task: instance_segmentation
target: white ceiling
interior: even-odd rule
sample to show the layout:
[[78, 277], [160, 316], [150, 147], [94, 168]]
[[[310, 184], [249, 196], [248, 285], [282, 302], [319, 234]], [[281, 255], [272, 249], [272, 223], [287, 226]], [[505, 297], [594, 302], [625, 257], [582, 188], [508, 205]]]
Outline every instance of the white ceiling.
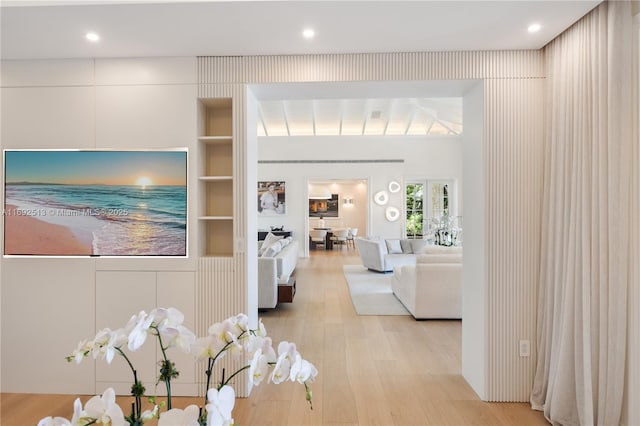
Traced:
[[[597, 5], [600, 1], [297, 1], [252, 1], [238, 0], [216, 1], [168, 1], [0, 0], [1, 59], [27, 59], [164, 56], [203, 56], [432, 51], [539, 49]], [[340, 135], [455, 135], [462, 132], [462, 112], [461, 97], [472, 81], [452, 86], [452, 82], [422, 82], [374, 84], [337, 83], [331, 84], [255, 85], [251, 88], [260, 101], [258, 136]], [[90, 44], [83, 35], [93, 30], [101, 35], [100, 43]], [[316, 31], [315, 39], [305, 40], [300, 33], [308, 26]], [[529, 34], [526, 29], [533, 21], [542, 24], [541, 32]]]
[[[600, 1], [293, 1], [189, 1], [175, 2], [3, 0], [1, 4], [1, 58], [9, 59], [168, 56], [251, 55], [480, 50], [539, 49], [598, 4]], [[99, 43], [91, 44], [82, 37], [89, 31], [96, 31], [102, 38]], [[316, 30], [316, 38], [305, 40], [300, 33], [306, 26]], [[535, 21], [543, 25], [539, 33], [529, 34], [526, 26]]]
[[258, 113], [258, 136], [391, 136], [460, 135], [462, 131], [462, 97], [448, 98], [377, 98], [355, 99], [276, 100], [260, 102]]

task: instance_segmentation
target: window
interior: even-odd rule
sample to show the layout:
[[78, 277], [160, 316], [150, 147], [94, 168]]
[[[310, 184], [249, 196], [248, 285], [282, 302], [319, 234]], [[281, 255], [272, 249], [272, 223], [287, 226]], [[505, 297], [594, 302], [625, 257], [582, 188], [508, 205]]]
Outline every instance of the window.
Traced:
[[405, 234], [407, 238], [415, 238], [420, 239], [423, 237], [424, 213], [424, 183], [408, 183], [405, 187], [406, 200], [405, 219]]
[[454, 206], [455, 201], [454, 184], [453, 180], [430, 180], [429, 179], [408, 181], [405, 185], [405, 234], [406, 238], [410, 238], [421, 239], [427, 237], [431, 224], [437, 224], [441, 223], [442, 217], [456, 216], [456, 210]]
[[449, 216], [449, 205], [450, 183], [446, 182], [429, 182], [428, 188], [429, 186], [430, 208], [429, 207], [430, 217], [439, 218], [443, 216]]

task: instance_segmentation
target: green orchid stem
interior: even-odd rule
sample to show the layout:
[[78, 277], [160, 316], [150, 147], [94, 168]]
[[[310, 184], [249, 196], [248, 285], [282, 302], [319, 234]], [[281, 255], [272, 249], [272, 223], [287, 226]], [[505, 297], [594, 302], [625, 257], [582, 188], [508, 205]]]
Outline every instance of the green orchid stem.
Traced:
[[[207, 402], [207, 393], [209, 389], [212, 372], [213, 367], [218, 358], [235, 342], [233, 341], [225, 344], [225, 346], [213, 357], [208, 357], [208, 367], [206, 371], [207, 379], [205, 391], [205, 406]], [[247, 331], [245, 330], [238, 336], [237, 340], [240, 340], [246, 334], [249, 332], [255, 334], [252, 330]], [[224, 368], [223, 370], [223, 382], [224, 380]]]
[[[137, 392], [132, 392], [135, 399], [135, 410], [132, 410], [132, 420], [135, 421], [141, 418], [141, 395], [137, 394]], [[137, 375], [137, 373], [131, 362], [124, 352], [119, 348], [115, 348], [123, 357], [126, 361], [130, 368], [133, 374], [134, 378], [134, 388], [139, 389]]]
[[212, 369], [214, 365], [215, 361], [215, 358], [213, 358], [209, 357], [208, 362], [208, 367], [206, 371], [207, 380], [206, 385], [204, 397], [205, 401], [204, 402], [205, 406], [207, 403], [207, 394], [210, 384], [211, 377], [212, 373]]
[[164, 361], [164, 366], [167, 371], [164, 375], [164, 379], [167, 392], [167, 408], [169, 411], [172, 407], [171, 396], [171, 383], [170, 385], [172, 371], [171, 367], [170, 369], [171, 364], [167, 357], [166, 353], [166, 349], [162, 342], [162, 338], [157, 327], [153, 327], [156, 332], [163, 357]]
[[246, 365], [238, 370], [234, 373], [228, 378], [225, 381], [223, 376], [223, 381], [218, 388], [219, 391], [223, 386], [224, 386], [228, 384], [234, 377], [243, 371], [251, 367], [249, 366], [251, 365]]

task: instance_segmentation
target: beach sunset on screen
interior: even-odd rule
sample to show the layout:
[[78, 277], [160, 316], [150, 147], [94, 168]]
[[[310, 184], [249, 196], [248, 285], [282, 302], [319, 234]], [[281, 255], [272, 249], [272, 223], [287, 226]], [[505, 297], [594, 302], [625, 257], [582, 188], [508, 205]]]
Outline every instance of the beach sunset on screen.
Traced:
[[5, 150], [5, 255], [144, 256], [186, 256], [187, 150], [127, 151], [93, 150]]
[[145, 177], [153, 181], [145, 185], [186, 185], [185, 152], [181, 151], [6, 151], [5, 182], [12, 183], [18, 182], [87, 185], [143, 185], [137, 181]]
[[148, 186], [154, 185], [153, 184], [153, 182], [149, 177], [145, 176], [140, 176], [136, 181], [136, 185], [143, 187], [141, 188], [145, 188]]

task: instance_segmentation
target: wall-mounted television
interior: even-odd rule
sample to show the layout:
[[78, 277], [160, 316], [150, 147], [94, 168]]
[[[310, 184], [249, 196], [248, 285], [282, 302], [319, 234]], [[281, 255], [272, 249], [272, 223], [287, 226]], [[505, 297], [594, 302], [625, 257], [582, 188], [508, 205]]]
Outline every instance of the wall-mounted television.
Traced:
[[187, 181], [188, 171], [187, 150], [183, 148], [162, 150], [4, 150], [4, 255], [31, 256], [187, 256]]
[[339, 194], [332, 194], [331, 199], [309, 199], [309, 217], [335, 218], [339, 217]]

